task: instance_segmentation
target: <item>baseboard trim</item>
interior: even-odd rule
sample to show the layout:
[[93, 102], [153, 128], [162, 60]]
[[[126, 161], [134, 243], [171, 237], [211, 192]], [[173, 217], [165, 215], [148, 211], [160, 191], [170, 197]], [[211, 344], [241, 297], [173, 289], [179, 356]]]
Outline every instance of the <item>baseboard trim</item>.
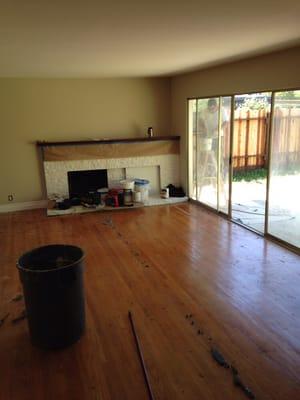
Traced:
[[47, 200], [38, 200], [40, 201], [21, 202], [4, 204], [0, 205], [0, 213], [5, 213], [19, 211], [35, 209], [43, 208], [47, 208]]

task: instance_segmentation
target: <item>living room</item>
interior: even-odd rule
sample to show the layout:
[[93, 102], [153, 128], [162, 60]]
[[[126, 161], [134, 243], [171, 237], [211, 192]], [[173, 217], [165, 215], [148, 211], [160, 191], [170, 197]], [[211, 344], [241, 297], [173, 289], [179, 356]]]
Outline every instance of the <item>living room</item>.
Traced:
[[[2, 143], [0, 149], [0, 364], [3, 370], [0, 391], [5, 399], [47, 398], [86, 399], [240, 399], [244, 398], [293, 399], [300, 397], [299, 368], [299, 236], [297, 220], [299, 214], [298, 156], [299, 130], [282, 161], [293, 169], [291, 185], [285, 170], [282, 203], [272, 206], [274, 177], [276, 108], [292, 110], [289, 126], [298, 126], [298, 93], [300, 89], [299, 4], [295, 0], [279, 4], [254, 2], [247, 14], [239, 2], [206, 4], [199, 2], [157, 4], [144, 2], [74, 4], [18, 1], [1, 6], [0, 123]], [[58, 351], [46, 350], [34, 344], [31, 294], [21, 274], [31, 272], [22, 265], [24, 255], [38, 248], [61, 245], [79, 248], [84, 280], [84, 327], [77, 341]], [[233, 202], [234, 188], [231, 144], [238, 133], [234, 131], [234, 114], [240, 109], [236, 99], [268, 92], [270, 100], [265, 103], [267, 145], [263, 155], [266, 177], [259, 217], [263, 217], [261, 232], [234, 218], [235, 207], [249, 215], [257, 210]], [[70, 194], [70, 172], [105, 170], [104, 183], [89, 198], [91, 188], [77, 196]], [[206, 110], [199, 108], [201, 101], [218, 106], [217, 137], [201, 137], [200, 123]], [[149, 183], [149, 200], [141, 201], [138, 184]], [[216, 201], [206, 203], [201, 196], [211, 189]], [[229, 100], [225, 127], [222, 108], [225, 97]], [[38, 324], [46, 326], [50, 318], [44, 309], [44, 320]], [[208, 163], [209, 176], [203, 176], [203, 162]], [[228, 152], [223, 155], [226, 131], [228, 135]], [[288, 214], [288, 199], [292, 199], [293, 214]], [[206, 153], [199, 143], [208, 145]], [[257, 101], [251, 111], [255, 116]]]

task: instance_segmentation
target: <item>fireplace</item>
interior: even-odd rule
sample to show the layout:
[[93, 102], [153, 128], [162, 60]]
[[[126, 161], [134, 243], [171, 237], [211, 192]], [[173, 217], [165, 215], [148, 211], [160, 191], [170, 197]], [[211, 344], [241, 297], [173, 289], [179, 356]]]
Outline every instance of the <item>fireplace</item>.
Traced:
[[[48, 198], [66, 198], [73, 195], [69, 182], [68, 172], [99, 170], [107, 170], [108, 187], [113, 187], [114, 183], [123, 179], [133, 177], [144, 178], [151, 181], [151, 190], [158, 195], [160, 188], [172, 183], [177, 187], [180, 183], [180, 149], [179, 136], [169, 136], [165, 137], [139, 138], [84, 141], [72, 142], [39, 142], [38, 145], [42, 150], [45, 178]], [[95, 188], [85, 187], [83, 191], [91, 191]], [[96, 183], [97, 188], [107, 183]], [[74, 189], [77, 194], [82, 190]]]
[[[177, 186], [180, 185], [180, 136], [175, 136], [148, 137], [134, 138], [62, 142], [38, 142], [42, 155], [48, 199], [63, 199], [71, 198], [72, 207], [66, 210], [53, 208], [53, 201], [49, 202], [47, 212], [48, 216], [106, 210], [106, 206], [101, 205], [93, 207], [99, 199], [98, 193], [91, 193], [102, 187], [114, 188], [117, 182], [124, 179], [137, 178], [148, 179], [151, 183], [151, 195], [146, 206], [168, 204], [186, 201], [187, 198], [160, 199], [159, 194], [160, 189], [170, 184]], [[83, 206], [77, 206], [78, 201], [87, 205]], [[90, 204], [91, 198], [94, 202]]]
[[107, 169], [93, 169], [95, 170], [71, 171], [68, 172], [68, 176], [69, 198], [71, 199], [76, 198], [80, 198], [86, 196], [90, 192], [94, 192], [102, 188], [107, 188], [108, 186]]

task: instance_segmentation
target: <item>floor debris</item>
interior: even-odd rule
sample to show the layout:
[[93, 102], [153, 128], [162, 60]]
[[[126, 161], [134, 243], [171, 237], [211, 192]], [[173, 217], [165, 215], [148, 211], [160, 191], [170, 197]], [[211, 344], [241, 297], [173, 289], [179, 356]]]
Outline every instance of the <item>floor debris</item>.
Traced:
[[[242, 390], [246, 397], [254, 400], [255, 396], [252, 391], [248, 386], [244, 384], [241, 378], [240, 378], [238, 370], [232, 365], [228, 363], [222, 353], [215, 347], [211, 347], [211, 343], [209, 345], [212, 358], [221, 366], [226, 369], [230, 369], [232, 373], [234, 385]], [[205, 339], [212, 342], [212, 338], [206, 335], [202, 329], [199, 329], [199, 325], [194, 322], [196, 321], [190, 319], [192, 316], [192, 314], [186, 314], [185, 317], [190, 324], [190, 325], [194, 325], [197, 329], [197, 335], [203, 335], [203, 339]], [[198, 329], [197, 326], [198, 325]]]
[[17, 302], [23, 299], [23, 294], [18, 294], [14, 296], [10, 301], [11, 302]]
[[12, 323], [14, 324], [19, 322], [27, 318], [27, 314], [25, 308], [16, 318], [12, 319]]
[[133, 247], [130, 243], [117, 228], [113, 221], [111, 217], [110, 217], [103, 219], [102, 224], [111, 227], [121, 241], [126, 244], [129, 249], [131, 253], [136, 259], [139, 263], [141, 265], [146, 268], [150, 268], [152, 266], [144, 260], [139, 252], [133, 248]]
[[0, 328], [4, 323], [7, 318], [8, 318], [9, 314], [9, 313], [5, 314], [0, 320]]
[[244, 384], [239, 376], [237, 369], [232, 366], [231, 365], [231, 370], [233, 375], [233, 379], [234, 385], [240, 388], [249, 399], [255, 399], [255, 396], [249, 387], [248, 387]]
[[106, 217], [102, 223], [104, 225], [110, 226], [113, 227], [114, 225], [112, 219], [113, 218], [108, 217], [107, 219]]
[[229, 368], [229, 364], [226, 361], [224, 357], [216, 348], [212, 347], [211, 350], [211, 354], [214, 360], [221, 366], [228, 369]]

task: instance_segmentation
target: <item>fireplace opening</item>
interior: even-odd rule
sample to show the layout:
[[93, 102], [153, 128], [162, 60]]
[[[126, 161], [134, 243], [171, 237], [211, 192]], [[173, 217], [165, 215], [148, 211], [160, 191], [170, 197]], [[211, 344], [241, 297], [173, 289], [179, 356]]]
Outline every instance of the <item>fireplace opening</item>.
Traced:
[[107, 169], [101, 169], [97, 170], [72, 171], [68, 172], [69, 199], [85, 197], [89, 192], [94, 192], [102, 188], [107, 188], [108, 186]]

